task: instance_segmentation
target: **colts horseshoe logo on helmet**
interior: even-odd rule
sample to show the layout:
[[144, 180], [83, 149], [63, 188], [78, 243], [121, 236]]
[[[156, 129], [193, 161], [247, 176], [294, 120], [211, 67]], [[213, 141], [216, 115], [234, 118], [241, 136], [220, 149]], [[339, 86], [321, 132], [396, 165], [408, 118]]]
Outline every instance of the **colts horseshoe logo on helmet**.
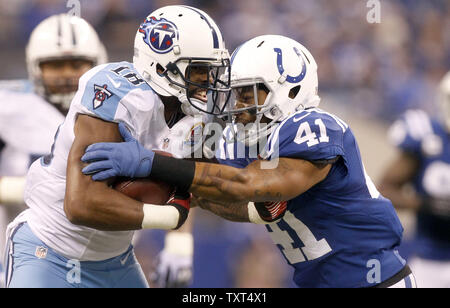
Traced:
[[171, 22], [164, 18], [158, 19], [152, 16], [146, 19], [141, 25], [139, 29], [140, 33], [144, 34], [143, 40], [154, 52], [162, 54], [170, 52], [173, 48], [174, 40], [178, 40], [178, 32], [177, 28], [174, 23]]

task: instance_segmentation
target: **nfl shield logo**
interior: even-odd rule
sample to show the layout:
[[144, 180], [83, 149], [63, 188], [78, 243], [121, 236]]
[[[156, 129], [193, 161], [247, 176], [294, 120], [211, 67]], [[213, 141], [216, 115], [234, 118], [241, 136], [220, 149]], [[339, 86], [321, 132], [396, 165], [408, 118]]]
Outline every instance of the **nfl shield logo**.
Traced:
[[47, 248], [41, 246], [37, 246], [39, 247], [36, 247], [35, 256], [40, 259], [45, 259], [47, 255], [47, 250], [48, 252]]

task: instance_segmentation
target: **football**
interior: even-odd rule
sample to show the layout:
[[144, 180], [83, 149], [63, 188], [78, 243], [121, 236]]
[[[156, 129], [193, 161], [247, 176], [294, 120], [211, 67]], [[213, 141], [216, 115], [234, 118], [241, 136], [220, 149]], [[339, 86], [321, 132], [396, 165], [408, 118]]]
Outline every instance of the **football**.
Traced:
[[[146, 178], [133, 178], [119, 177], [113, 185], [114, 189], [126, 195], [131, 198], [145, 203], [158, 205], [162, 205], [166, 203], [170, 198], [174, 192], [175, 187], [164, 182], [150, 179]], [[154, 151], [155, 153], [166, 156], [172, 156], [171, 154], [166, 152], [160, 151]]]
[[174, 187], [166, 183], [159, 181], [143, 178], [119, 178], [114, 185], [114, 189], [126, 195], [131, 198], [145, 203], [158, 205], [162, 205], [166, 203], [170, 198], [174, 191]]

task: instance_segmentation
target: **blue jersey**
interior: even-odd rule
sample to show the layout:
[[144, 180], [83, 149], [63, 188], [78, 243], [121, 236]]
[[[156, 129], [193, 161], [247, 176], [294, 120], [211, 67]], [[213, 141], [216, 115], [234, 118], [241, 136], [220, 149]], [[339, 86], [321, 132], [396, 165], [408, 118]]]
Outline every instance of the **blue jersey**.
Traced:
[[420, 257], [435, 260], [450, 260], [450, 138], [450, 134], [439, 121], [431, 118], [422, 110], [409, 110], [390, 128], [390, 140], [400, 149], [415, 156], [419, 162], [419, 166], [413, 181], [414, 188], [423, 201], [417, 216], [417, 225], [415, 237], [415, 253]]
[[[266, 147], [261, 156], [268, 160], [273, 160], [279, 156], [314, 161], [337, 159], [325, 180], [288, 202], [286, 213], [280, 221], [266, 225], [274, 242], [282, 252], [288, 263], [294, 267], [294, 281], [300, 287], [370, 287], [391, 278], [405, 266], [405, 262], [399, 255], [396, 248], [400, 245], [403, 229], [394, 209], [390, 201], [380, 195], [375, 186], [365, 172], [356, 140], [349, 126], [338, 118], [319, 109], [315, 108], [299, 112], [291, 116], [281, 123], [268, 139]], [[230, 146], [223, 145], [219, 148], [218, 158], [221, 163], [238, 167], [243, 167], [241, 159], [237, 165], [231, 157]]]

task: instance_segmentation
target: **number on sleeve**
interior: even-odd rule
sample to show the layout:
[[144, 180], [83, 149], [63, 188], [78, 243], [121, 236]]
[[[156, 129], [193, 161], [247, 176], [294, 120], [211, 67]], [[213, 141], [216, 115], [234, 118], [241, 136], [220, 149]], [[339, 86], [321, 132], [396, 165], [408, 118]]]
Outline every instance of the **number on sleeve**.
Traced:
[[324, 142], [329, 142], [329, 138], [327, 134], [326, 127], [322, 120], [320, 119], [316, 119], [315, 124], [319, 126], [320, 132], [320, 137], [318, 140], [316, 133], [312, 131], [310, 126], [308, 122], [304, 122], [300, 124], [296, 137], [294, 140], [295, 143], [300, 144], [307, 142], [308, 147], [310, 147], [318, 144]]

